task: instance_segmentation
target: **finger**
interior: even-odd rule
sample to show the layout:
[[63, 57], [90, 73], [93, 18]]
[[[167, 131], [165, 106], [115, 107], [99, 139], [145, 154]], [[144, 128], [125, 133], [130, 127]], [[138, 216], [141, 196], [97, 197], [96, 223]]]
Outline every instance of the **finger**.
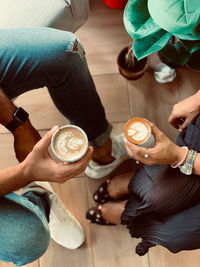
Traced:
[[146, 148], [142, 147], [141, 147], [130, 142], [126, 139], [124, 140], [128, 154], [135, 159], [135, 157], [141, 157], [145, 154], [146, 150]]
[[178, 129], [179, 127], [179, 117], [178, 116], [174, 116], [172, 113], [168, 119], [168, 121], [174, 128]]
[[179, 124], [179, 129], [182, 130], [183, 130], [188, 127], [187, 126], [191, 121], [189, 119], [186, 119], [180, 126]]
[[156, 141], [157, 140], [160, 138], [160, 137], [162, 133], [158, 127], [154, 124], [151, 122], [149, 122], [149, 123], [151, 127], [152, 133]]
[[[84, 169], [86, 168], [91, 158], [93, 151], [93, 147], [90, 146], [88, 149], [88, 150], [85, 156], [78, 161], [71, 163], [66, 162], [61, 165], [66, 165], [68, 166], [68, 170], [71, 169], [69, 170], [74, 170], [76, 171], [80, 168], [84, 167]], [[65, 169], [62, 170], [65, 171]]]
[[37, 143], [35, 147], [36, 147], [41, 150], [43, 151], [48, 149], [49, 145], [50, 145], [51, 139], [56, 130], [60, 127], [56, 126], [53, 126], [55, 127], [52, 127], [50, 131], [47, 132], [41, 140]]
[[59, 173], [60, 173], [62, 177], [65, 177], [65, 181], [67, 179], [73, 178], [83, 172], [86, 168], [90, 160], [92, 155], [93, 149], [92, 147], [89, 147], [87, 154], [80, 160], [72, 163], [67, 162], [61, 165], [60, 165], [59, 169]]

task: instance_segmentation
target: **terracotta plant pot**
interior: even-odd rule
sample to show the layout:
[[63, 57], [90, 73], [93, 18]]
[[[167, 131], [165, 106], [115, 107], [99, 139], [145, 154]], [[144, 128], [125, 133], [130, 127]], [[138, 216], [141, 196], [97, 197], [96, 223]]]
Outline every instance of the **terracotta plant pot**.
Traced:
[[135, 58], [131, 48], [127, 46], [128, 47], [123, 48], [119, 54], [117, 59], [117, 63], [119, 68], [120, 73], [127, 79], [132, 80], [136, 80], [143, 76], [149, 65], [149, 58], [147, 57], [139, 61]]

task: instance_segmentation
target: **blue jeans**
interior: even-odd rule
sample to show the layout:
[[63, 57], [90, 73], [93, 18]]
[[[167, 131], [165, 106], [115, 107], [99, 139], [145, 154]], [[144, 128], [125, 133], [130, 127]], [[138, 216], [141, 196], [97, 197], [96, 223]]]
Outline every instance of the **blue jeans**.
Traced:
[[0, 243], [1, 241], [0, 250], [0, 261], [9, 262], [13, 262], [16, 266], [20, 266], [34, 261], [43, 255], [47, 249], [49, 244], [50, 238], [50, 234], [48, 225], [50, 204], [49, 205], [48, 198], [45, 193], [38, 190], [38, 192], [34, 192], [30, 191], [21, 196], [14, 193], [11, 193], [0, 198]]
[[[47, 28], [31, 28], [27, 29], [18, 29], [0, 30], [0, 85], [5, 93], [10, 99], [14, 98], [27, 91], [46, 86], [54, 103], [61, 113], [69, 119], [71, 123], [80, 126], [87, 133], [89, 141], [96, 147], [104, 145], [110, 136], [111, 126], [106, 119], [104, 109], [95, 88], [95, 86], [89, 71], [82, 46], [73, 33]], [[42, 197], [34, 194], [30, 197], [24, 196], [20, 196], [12, 193], [0, 198], [0, 260], [5, 262], [12, 261], [18, 266], [29, 263], [38, 258], [44, 253], [48, 246], [49, 240], [48, 217], [45, 213], [45, 209], [44, 205], [40, 205], [42, 201]], [[41, 116], [48, 116], [48, 114], [41, 114]]]
[[[105, 112], [98, 95], [85, 58], [85, 53], [82, 46], [73, 33], [49, 28], [29, 28], [25, 29], [18, 29], [0, 30], [0, 85], [7, 96], [11, 99], [21, 94], [30, 90], [46, 86], [53, 101], [57, 108], [65, 117], [69, 119], [71, 123], [80, 126], [86, 133], [91, 144], [97, 147], [104, 145], [110, 136], [111, 126], [107, 121], [105, 116]], [[48, 116], [48, 114], [41, 114], [41, 116]]]

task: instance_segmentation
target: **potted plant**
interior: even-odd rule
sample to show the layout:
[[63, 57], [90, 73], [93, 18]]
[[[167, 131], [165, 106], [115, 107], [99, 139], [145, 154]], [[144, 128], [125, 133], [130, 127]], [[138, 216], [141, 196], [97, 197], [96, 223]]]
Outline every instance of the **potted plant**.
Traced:
[[142, 58], [144, 59], [139, 60], [135, 57], [133, 52], [132, 45], [131, 45], [122, 49], [118, 56], [117, 61], [120, 73], [126, 78], [130, 80], [134, 80], [138, 79], [143, 76], [143, 75], [147, 69], [149, 64], [149, 59], [148, 57]]
[[199, 2], [195, 0], [161, 0], [129, 0], [125, 8], [124, 15], [124, 24], [127, 31], [134, 41], [133, 42], [133, 49], [135, 57], [140, 60], [160, 50], [159, 55], [164, 62], [173, 67], [186, 65], [200, 72], [200, 23]]

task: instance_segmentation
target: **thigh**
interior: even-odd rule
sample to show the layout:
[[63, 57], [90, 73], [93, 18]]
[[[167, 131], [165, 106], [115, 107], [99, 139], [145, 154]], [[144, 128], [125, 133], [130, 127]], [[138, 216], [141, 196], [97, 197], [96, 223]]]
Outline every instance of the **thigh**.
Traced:
[[1, 242], [0, 251], [0, 260], [6, 262], [12, 262], [19, 266], [33, 261], [39, 258], [45, 252], [48, 247], [50, 237], [49, 236], [49, 231], [48, 224], [44, 215], [40, 212], [39, 208], [32, 203], [27, 199], [21, 196], [12, 193], [0, 198], [0, 238]]
[[14, 29], [0, 30], [0, 62], [1, 66], [0, 71], [0, 85], [8, 96], [11, 98], [15, 97], [28, 90], [34, 89], [46, 86], [53, 86], [62, 76], [62, 74], [67, 72], [68, 68], [66, 67], [67, 53], [68, 51], [72, 51], [76, 37], [73, 33], [49, 28], [26, 28], [24, 29]]

